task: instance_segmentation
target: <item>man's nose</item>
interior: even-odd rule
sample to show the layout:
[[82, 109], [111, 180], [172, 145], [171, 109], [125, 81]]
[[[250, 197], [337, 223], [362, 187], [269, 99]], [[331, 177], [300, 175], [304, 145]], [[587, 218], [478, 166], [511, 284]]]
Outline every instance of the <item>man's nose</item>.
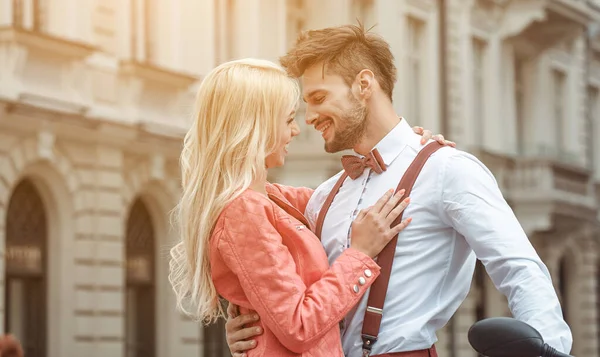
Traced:
[[305, 117], [305, 121], [307, 125], [313, 125], [314, 122], [318, 119], [319, 115], [318, 113], [312, 112], [307, 109], [306, 112]]

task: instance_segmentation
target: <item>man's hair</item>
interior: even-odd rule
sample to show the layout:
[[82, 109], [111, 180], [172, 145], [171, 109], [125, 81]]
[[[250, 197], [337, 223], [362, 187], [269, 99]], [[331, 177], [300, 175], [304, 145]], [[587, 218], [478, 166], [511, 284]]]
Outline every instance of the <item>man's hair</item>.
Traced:
[[340, 75], [350, 87], [357, 74], [364, 69], [368, 69], [372, 71], [381, 87], [391, 100], [394, 84], [396, 80], [396, 68], [389, 44], [381, 36], [364, 29], [363, 24], [357, 25], [346, 25], [315, 30], [303, 31], [298, 37], [295, 45], [286, 55], [280, 58], [281, 65], [294, 77], [301, 77], [308, 67], [323, 62], [323, 70]]

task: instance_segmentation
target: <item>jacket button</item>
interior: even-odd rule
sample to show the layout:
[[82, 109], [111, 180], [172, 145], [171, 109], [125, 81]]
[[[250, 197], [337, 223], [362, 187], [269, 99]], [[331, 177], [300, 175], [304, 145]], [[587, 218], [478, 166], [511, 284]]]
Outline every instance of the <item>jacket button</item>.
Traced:
[[366, 279], [363, 277], [359, 277], [358, 281], [361, 286], [366, 284]]
[[364, 274], [366, 277], [370, 277], [372, 276], [372, 272], [368, 269], [367, 268], [364, 272]]
[[358, 286], [356, 285], [353, 286], [353, 290], [355, 293], [359, 293], [360, 290]]

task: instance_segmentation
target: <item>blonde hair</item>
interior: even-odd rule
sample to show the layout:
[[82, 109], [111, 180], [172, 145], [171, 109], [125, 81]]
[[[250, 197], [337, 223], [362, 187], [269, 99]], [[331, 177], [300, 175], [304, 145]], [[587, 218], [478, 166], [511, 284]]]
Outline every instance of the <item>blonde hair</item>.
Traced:
[[209, 239], [217, 219], [225, 206], [251, 185], [254, 180], [266, 178], [265, 158], [273, 151], [278, 140], [278, 122], [298, 105], [299, 93], [298, 83], [279, 66], [269, 61], [254, 59], [242, 59], [222, 64], [210, 72], [200, 85], [197, 96], [194, 120], [184, 139], [184, 144], [180, 159], [182, 187], [182, 196], [173, 213], [182, 238], [171, 250], [169, 280], [176, 294], [177, 308], [186, 314], [209, 324], [225, 314], [211, 278], [209, 255]]

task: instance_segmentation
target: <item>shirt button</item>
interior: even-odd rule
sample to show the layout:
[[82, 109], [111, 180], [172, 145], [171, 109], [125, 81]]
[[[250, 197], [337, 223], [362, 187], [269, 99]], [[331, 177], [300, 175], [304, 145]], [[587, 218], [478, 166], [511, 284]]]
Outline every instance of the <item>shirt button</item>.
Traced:
[[361, 286], [364, 285], [365, 285], [366, 281], [367, 280], [363, 277], [359, 277], [358, 281]]
[[364, 275], [368, 278], [372, 276], [372, 272], [368, 269], [367, 269], [364, 271]]
[[356, 285], [353, 286], [353, 290], [356, 294], [357, 293], [360, 291], [358, 286]]

